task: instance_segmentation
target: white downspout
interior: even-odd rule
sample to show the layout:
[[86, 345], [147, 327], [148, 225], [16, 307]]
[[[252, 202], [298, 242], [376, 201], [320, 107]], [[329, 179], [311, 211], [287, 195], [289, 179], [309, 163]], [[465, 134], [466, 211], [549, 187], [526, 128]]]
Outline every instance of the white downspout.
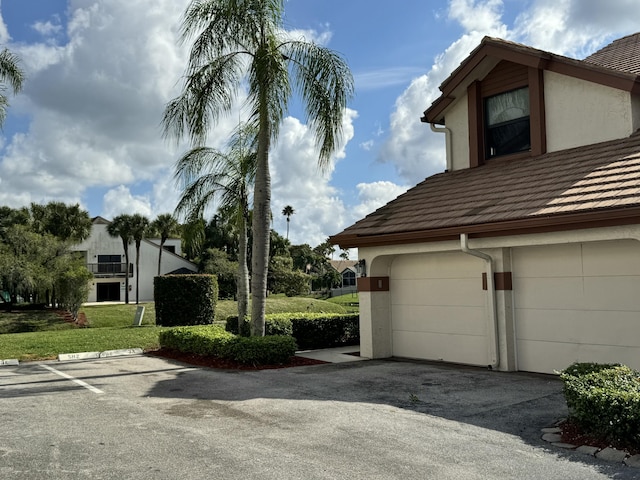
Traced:
[[487, 289], [489, 313], [489, 320], [491, 324], [489, 329], [490, 343], [489, 353], [492, 363], [487, 366], [491, 369], [495, 369], [499, 366], [500, 360], [499, 348], [498, 325], [495, 288], [493, 266], [493, 258], [489, 255], [483, 252], [477, 250], [473, 250], [468, 247], [468, 234], [461, 234], [460, 239], [462, 252], [485, 260], [486, 264]]
[[451, 147], [452, 143], [451, 136], [451, 130], [446, 127], [437, 127], [434, 123], [430, 123], [430, 127], [433, 132], [438, 133], [445, 133], [446, 155], [446, 172], [452, 171], [452, 151]]

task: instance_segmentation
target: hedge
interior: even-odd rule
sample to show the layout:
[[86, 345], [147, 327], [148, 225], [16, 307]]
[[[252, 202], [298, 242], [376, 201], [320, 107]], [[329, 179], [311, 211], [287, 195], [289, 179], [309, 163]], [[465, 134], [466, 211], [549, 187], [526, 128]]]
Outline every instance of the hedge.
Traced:
[[[329, 348], [342, 345], [353, 345], [359, 343], [359, 314], [308, 313], [282, 313], [278, 314], [269, 314], [265, 316], [265, 335], [293, 335], [300, 349], [310, 349]], [[234, 333], [238, 333], [238, 317], [228, 317], [226, 324], [226, 330]], [[248, 336], [249, 328], [248, 318], [243, 324], [241, 331], [242, 336]]]
[[290, 336], [277, 335], [266, 337], [240, 337], [227, 331], [220, 325], [178, 327], [160, 331], [159, 338], [161, 347], [174, 349], [182, 352], [213, 356], [231, 360], [244, 364], [263, 365], [283, 364], [288, 362], [295, 353], [297, 347], [294, 339]]
[[218, 291], [217, 278], [213, 275], [165, 275], [154, 277], [154, 293], [156, 317], [156, 324], [162, 326], [177, 326], [210, 324], [214, 322]]
[[572, 365], [562, 372], [560, 376], [564, 383], [564, 393], [569, 411], [569, 418], [577, 424], [584, 432], [601, 437], [615, 444], [630, 444], [640, 446], [640, 372], [617, 364], [596, 364], [578, 363]]

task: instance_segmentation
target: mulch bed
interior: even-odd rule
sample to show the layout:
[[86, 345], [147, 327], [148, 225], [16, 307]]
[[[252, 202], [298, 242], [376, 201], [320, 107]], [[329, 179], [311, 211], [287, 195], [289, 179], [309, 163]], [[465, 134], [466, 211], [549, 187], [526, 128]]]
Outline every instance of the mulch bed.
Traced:
[[85, 313], [80, 311], [78, 314], [78, 323], [74, 322], [72, 315], [69, 311], [64, 310], [60, 309], [55, 309], [55, 313], [61, 317], [65, 322], [70, 323], [74, 323], [80, 327], [86, 327], [88, 324]]
[[286, 364], [268, 365], [247, 365], [232, 361], [210, 356], [186, 353], [171, 349], [162, 348], [157, 350], [146, 352], [147, 355], [161, 357], [179, 361], [187, 364], [211, 368], [233, 370], [258, 370], [287, 368], [299, 366], [325, 364], [329, 362], [296, 356], [290, 357], [290, 362]]
[[625, 450], [631, 455], [640, 454], [640, 445], [617, 445], [596, 436], [586, 434], [575, 424], [570, 421], [565, 421], [558, 426], [562, 429], [562, 442], [579, 446], [586, 445], [596, 447], [603, 449], [609, 447]]

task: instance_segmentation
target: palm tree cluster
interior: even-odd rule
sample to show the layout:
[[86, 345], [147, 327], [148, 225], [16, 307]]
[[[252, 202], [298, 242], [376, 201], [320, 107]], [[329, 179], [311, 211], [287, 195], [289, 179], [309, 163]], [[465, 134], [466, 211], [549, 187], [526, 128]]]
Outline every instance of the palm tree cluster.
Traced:
[[305, 107], [309, 127], [316, 137], [320, 167], [326, 167], [341, 141], [343, 116], [347, 102], [353, 93], [353, 79], [346, 63], [340, 56], [326, 47], [301, 39], [292, 38], [283, 28], [284, 0], [193, 0], [186, 9], [182, 22], [181, 35], [183, 43], [193, 40], [182, 93], [167, 105], [163, 117], [164, 135], [179, 141], [186, 136], [195, 148], [204, 147], [212, 128], [222, 114], [230, 111], [240, 88], [245, 85], [248, 91], [246, 124], [256, 132], [253, 195], [251, 293], [251, 335], [264, 335], [264, 321], [269, 249], [271, 210], [271, 184], [269, 164], [269, 146], [275, 140], [294, 91], [298, 93]]

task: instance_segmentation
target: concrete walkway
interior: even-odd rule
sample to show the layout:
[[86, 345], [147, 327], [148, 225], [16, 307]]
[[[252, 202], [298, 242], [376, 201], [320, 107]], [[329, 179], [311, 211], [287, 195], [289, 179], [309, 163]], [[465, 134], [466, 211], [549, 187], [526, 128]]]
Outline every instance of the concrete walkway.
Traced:
[[355, 345], [356, 346], [348, 346], [325, 349], [300, 351], [296, 352], [297, 356], [334, 363], [355, 362], [357, 361], [370, 360], [367, 358], [359, 356], [359, 346]]

